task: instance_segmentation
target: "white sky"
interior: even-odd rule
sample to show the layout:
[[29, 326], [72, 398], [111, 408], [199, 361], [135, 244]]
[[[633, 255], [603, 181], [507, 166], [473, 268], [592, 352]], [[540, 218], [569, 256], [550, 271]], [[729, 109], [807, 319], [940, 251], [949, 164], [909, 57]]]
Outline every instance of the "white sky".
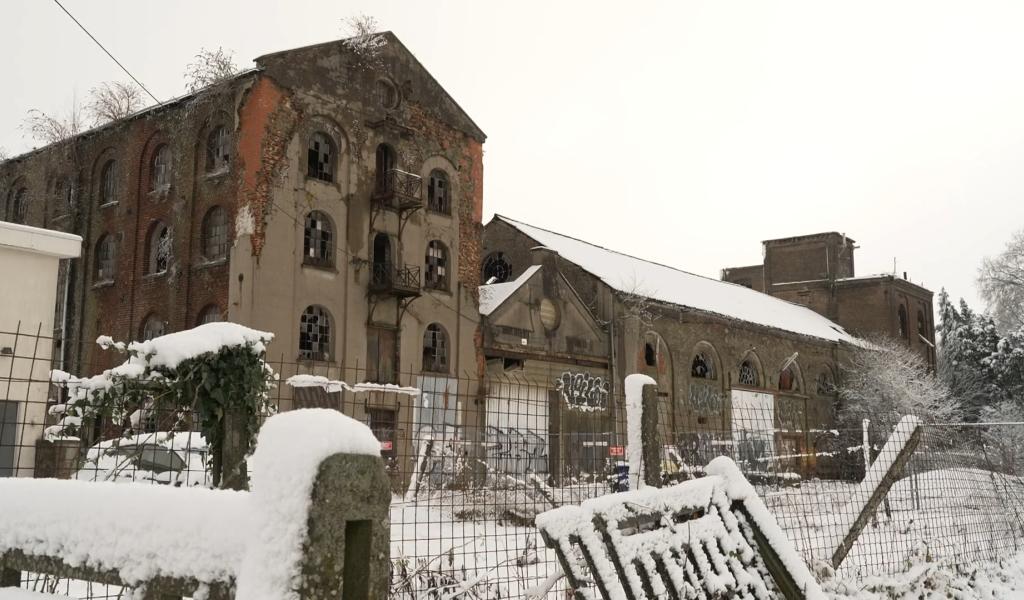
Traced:
[[[898, 270], [937, 292], [942, 286], [976, 304], [974, 278], [980, 258], [998, 252], [1014, 230], [1024, 226], [1024, 35], [1024, 2], [724, 2], [609, 3], [440, 1], [422, 2], [294, 0], [278, 3], [250, 0], [143, 2], [136, 0], [65, 0], [65, 5], [162, 100], [182, 93], [184, 67], [201, 46], [233, 48], [242, 67], [260, 54], [343, 37], [342, 19], [360, 12], [376, 16], [383, 28], [393, 30], [489, 135], [485, 148], [485, 220], [497, 212], [643, 257], [715, 277], [721, 267], [758, 263], [762, 240], [834, 229], [859, 241], [858, 274]], [[0, 146], [12, 153], [32, 146], [18, 128], [30, 107], [60, 113], [98, 82], [125, 76], [50, 0], [0, 1], [0, 54], [6, 57], [0, 105]]]

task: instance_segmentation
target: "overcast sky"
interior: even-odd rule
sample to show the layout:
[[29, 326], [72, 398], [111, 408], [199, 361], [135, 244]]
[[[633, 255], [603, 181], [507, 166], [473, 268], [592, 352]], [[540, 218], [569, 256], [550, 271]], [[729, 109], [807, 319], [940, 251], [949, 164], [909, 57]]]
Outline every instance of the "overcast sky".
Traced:
[[[203, 0], [166, 2], [63, 0], [66, 6], [162, 100], [183, 93], [183, 69], [200, 47], [232, 48], [241, 67], [264, 53], [343, 37], [343, 18], [365, 12], [396, 33], [489, 136], [485, 149], [485, 220], [496, 212], [616, 249], [716, 278], [721, 267], [760, 263], [760, 240], [832, 230], [843, 232], [858, 242], [857, 274], [898, 271], [936, 291], [941, 287], [978, 304], [974, 280], [981, 257], [998, 252], [1014, 230], [1024, 226], [1024, 2], [722, 2], [606, 3], [590, 2], [448, 2]], [[126, 77], [50, 0], [0, 1], [0, 55], [6, 57], [0, 105], [0, 143], [10, 154], [32, 147], [19, 128], [29, 108], [60, 113], [98, 82]]]

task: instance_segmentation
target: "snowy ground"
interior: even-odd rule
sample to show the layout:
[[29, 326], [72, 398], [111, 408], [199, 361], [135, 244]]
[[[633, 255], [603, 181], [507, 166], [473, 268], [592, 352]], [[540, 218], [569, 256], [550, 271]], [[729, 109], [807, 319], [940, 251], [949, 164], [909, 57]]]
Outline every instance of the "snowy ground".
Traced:
[[922, 600], [955, 598], [960, 600], [987, 599], [1011, 600], [1024, 598], [1024, 552], [1001, 560], [978, 563], [969, 568], [940, 567], [934, 564], [917, 564], [904, 572], [886, 577], [869, 577], [851, 580], [838, 580], [827, 582], [823, 587], [834, 600]]

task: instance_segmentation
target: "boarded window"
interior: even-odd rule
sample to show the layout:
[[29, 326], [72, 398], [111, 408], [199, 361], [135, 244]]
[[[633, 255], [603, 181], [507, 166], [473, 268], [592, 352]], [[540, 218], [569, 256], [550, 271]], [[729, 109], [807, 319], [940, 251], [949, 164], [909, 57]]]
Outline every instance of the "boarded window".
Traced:
[[799, 382], [795, 370], [793, 366], [789, 366], [780, 372], [779, 381], [779, 391], [799, 391]]
[[226, 210], [219, 206], [215, 206], [209, 210], [204, 218], [202, 226], [202, 254], [209, 261], [224, 259], [228, 253], [228, 222]]
[[446, 215], [451, 213], [449, 190], [449, 182], [447, 174], [443, 170], [436, 169], [431, 172], [428, 184], [428, 210]]
[[396, 354], [396, 331], [392, 329], [373, 327], [369, 327], [367, 333], [367, 372], [366, 376], [368, 381], [378, 383], [397, 383]]
[[313, 211], [306, 215], [304, 229], [304, 248], [303, 263], [321, 266], [334, 266], [334, 240], [333, 227], [327, 215], [319, 211]]
[[327, 182], [333, 182], [333, 176], [334, 146], [329, 136], [322, 132], [316, 132], [309, 138], [308, 154], [307, 177], [316, 179]]
[[423, 356], [423, 371], [447, 373], [449, 371], [448, 366], [448, 339], [447, 334], [443, 328], [438, 323], [433, 323], [427, 326], [424, 336], [422, 358]]
[[322, 306], [312, 305], [306, 308], [300, 318], [299, 347], [299, 358], [305, 360], [330, 360], [332, 352], [332, 323], [329, 313]]
[[433, 240], [428, 243], [425, 264], [426, 269], [424, 287], [431, 289], [447, 290], [449, 286], [448, 279], [448, 254], [447, 249], [444, 244], [437, 240]]
[[294, 404], [296, 409], [309, 408], [327, 408], [341, 411], [341, 392], [328, 392], [325, 388], [318, 386], [301, 386], [292, 388]]

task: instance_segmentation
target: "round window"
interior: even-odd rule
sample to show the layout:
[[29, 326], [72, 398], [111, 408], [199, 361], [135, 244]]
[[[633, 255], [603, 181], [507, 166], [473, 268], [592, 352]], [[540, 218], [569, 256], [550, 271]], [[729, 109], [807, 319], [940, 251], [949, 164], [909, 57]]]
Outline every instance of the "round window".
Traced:
[[543, 298], [540, 303], [539, 309], [541, 322], [544, 328], [548, 331], [553, 331], [559, 326], [560, 320], [560, 315], [557, 305], [551, 300], [547, 298]]
[[502, 283], [508, 281], [510, 277], [512, 268], [510, 263], [502, 252], [495, 252], [490, 254], [485, 258], [483, 268], [483, 283]]

